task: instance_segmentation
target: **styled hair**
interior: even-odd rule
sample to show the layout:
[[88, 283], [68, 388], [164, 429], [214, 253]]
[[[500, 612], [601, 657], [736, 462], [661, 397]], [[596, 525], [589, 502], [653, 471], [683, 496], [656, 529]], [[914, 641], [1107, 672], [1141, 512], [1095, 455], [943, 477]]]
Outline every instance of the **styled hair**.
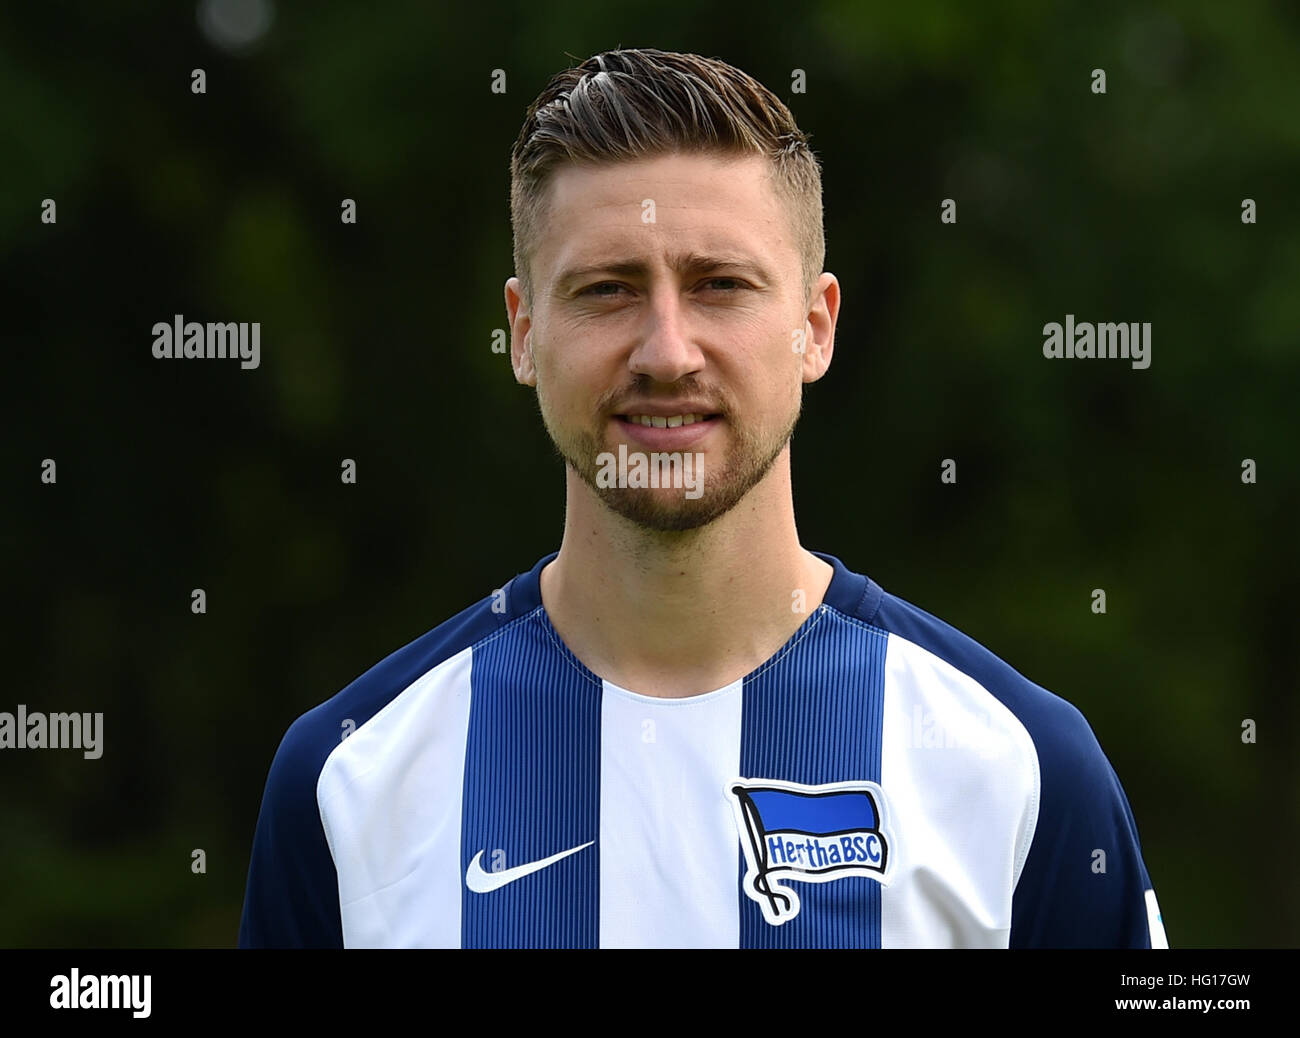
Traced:
[[674, 153], [738, 156], [761, 153], [770, 159], [774, 189], [787, 208], [801, 261], [802, 288], [806, 298], [823, 268], [825, 253], [821, 173], [817, 159], [787, 106], [757, 80], [719, 59], [653, 49], [617, 49], [594, 56], [554, 76], [529, 108], [512, 152], [510, 200], [515, 271], [520, 280], [523, 298], [531, 309], [533, 294], [531, 262], [546, 214], [550, 178], [561, 163], [604, 164]]

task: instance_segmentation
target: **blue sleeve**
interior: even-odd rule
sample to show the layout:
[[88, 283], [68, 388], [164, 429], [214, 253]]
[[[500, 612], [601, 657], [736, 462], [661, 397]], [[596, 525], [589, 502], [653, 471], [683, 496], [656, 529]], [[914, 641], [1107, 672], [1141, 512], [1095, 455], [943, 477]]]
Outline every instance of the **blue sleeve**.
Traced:
[[312, 736], [311, 713], [293, 722], [274, 756], [263, 796], [254, 839], [238, 941], [239, 948], [342, 948], [343, 944], [337, 873], [324, 833], [316, 797], [317, 778], [335, 739], [322, 746], [321, 738]]
[[1010, 948], [1152, 948], [1147, 892], [1153, 888], [1143, 860], [1135, 819], [1121, 783], [1082, 714], [1061, 700], [1063, 707], [1052, 726], [1039, 726], [1034, 735], [1041, 771], [1041, 794], [1037, 825], [1027, 860], [1014, 893]]

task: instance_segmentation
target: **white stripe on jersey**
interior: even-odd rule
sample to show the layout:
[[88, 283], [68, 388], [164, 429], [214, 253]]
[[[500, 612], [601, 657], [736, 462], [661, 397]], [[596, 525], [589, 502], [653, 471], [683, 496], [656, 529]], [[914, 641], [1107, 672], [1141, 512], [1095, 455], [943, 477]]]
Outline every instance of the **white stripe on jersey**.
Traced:
[[[686, 699], [663, 699], [632, 693], [605, 680], [602, 698], [600, 848], [600, 944], [601, 948], [739, 947], [738, 878], [740, 874], [740, 846], [732, 807], [725, 793], [726, 783], [740, 774], [742, 682], [738, 680], [723, 689]], [[656, 867], [665, 860], [664, 848], [678, 849], [667, 856], [672, 868]]]
[[888, 798], [896, 832], [895, 876], [882, 894], [882, 948], [984, 947], [1005, 948], [1009, 943], [1013, 893], [1032, 841], [1039, 801], [1039, 762], [1030, 734], [1010, 710], [972, 678], [912, 642], [891, 633], [886, 654], [881, 786]]
[[460, 866], [460, 838], [466, 740], [469, 720], [472, 649], [465, 649], [426, 673], [338, 745], [322, 769], [317, 786], [317, 798], [326, 837], [337, 868], [344, 943], [348, 947], [459, 947], [461, 938], [461, 892], [465, 881]]

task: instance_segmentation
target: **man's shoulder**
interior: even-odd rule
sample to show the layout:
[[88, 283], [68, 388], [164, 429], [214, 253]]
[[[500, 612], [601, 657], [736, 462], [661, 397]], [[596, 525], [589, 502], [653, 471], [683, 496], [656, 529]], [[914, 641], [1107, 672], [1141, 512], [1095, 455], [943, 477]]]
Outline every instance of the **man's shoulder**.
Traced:
[[1136, 823], [1121, 783], [1083, 712], [1065, 699], [1030, 680], [995, 653], [955, 627], [902, 598], [876, 588], [863, 596], [857, 619], [887, 634], [901, 671], [922, 673], [920, 680], [943, 681], [960, 674], [1006, 707], [1028, 734], [1040, 770], [1034, 799], [1032, 847], [1016, 880], [1011, 947], [1152, 947], [1152, 884], [1142, 858]]
[[[379, 772], [380, 765], [400, 773], [406, 763], [400, 754], [389, 754], [435, 735], [409, 723], [409, 708], [421, 710], [421, 689], [443, 691], [443, 677], [473, 656], [473, 651], [528, 615], [530, 594], [543, 561], [516, 586], [517, 577], [383, 658], [330, 698], [297, 717], [284, 734], [272, 760], [259, 813], [239, 941], [241, 947], [341, 947], [344, 943], [339, 901], [342, 884], [354, 882], [357, 870], [336, 869], [331, 816], [325, 805], [329, 796], [347, 788], [351, 779]], [[456, 702], [454, 695], [433, 697], [444, 704]], [[452, 692], [460, 675], [451, 674]]]
[[1101, 753], [1094, 733], [1082, 712], [1073, 703], [1028, 678], [999, 655], [958, 628], [905, 599], [887, 591], [866, 577], [864, 587], [852, 604], [852, 615], [859, 621], [888, 635], [901, 667], [952, 671], [1005, 707], [1027, 731], [1040, 758], [1047, 754], [1059, 761], [1078, 763], [1094, 759]]
[[318, 776], [325, 762], [342, 740], [363, 726], [431, 672], [498, 635], [535, 608], [526, 592], [515, 593], [521, 577], [535, 576], [538, 566], [530, 573], [519, 574], [469, 606], [382, 658], [329, 698], [298, 716], [287, 729], [276, 756], [275, 769], [283, 768], [299, 776]]

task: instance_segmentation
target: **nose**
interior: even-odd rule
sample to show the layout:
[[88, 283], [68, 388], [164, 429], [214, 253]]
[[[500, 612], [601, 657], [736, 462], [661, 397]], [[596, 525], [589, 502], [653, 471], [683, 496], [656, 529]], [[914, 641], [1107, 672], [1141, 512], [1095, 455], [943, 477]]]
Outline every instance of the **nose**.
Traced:
[[681, 297], [676, 286], [657, 286], [652, 295], [640, 341], [629, 357], [628, 366], [632, 374], [642, 374], [664, 383], [671, 383], [703, 369], [704, 355], [692, 339]]

